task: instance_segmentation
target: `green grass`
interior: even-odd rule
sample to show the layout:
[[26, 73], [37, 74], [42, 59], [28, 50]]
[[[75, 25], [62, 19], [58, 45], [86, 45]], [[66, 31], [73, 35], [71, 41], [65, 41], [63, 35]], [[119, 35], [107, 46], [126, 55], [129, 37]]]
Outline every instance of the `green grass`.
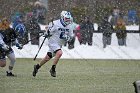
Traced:
[[135, 93], [134, 91], [133, 82], [140, 79], [140, 60], [89, 60], [73, 60], [67, 59], [67, 60], [61, 59], [58, 64], [56, 69], [57, 73], [57, 77], [51, 77], [49, 71], [51, 67], [52, 61], [44, 65], [38, 72], [36, 77], [33, 77], [32, 74], [33, 69], [33, 65], [37, 63], [37, 61], [33, 61], [32, 59], [17, 59], [17, 61], [15, 66], [14, 73], [18, 76], [16, 77], [6, 77], [5, 74], [7, 67], [3, 68], [0, 68], [0, 93]]

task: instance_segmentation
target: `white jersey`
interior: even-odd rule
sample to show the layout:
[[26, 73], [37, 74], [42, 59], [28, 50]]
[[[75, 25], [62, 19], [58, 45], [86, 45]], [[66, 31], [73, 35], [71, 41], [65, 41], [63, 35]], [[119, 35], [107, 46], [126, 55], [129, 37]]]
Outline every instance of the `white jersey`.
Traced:
[[52, 22], [51, 22], [48, 27], [49, 32], [50, 30], [50, 35], [52, 35], [48, 40], [49, 44], [57, 44], [61, 46], [65, 43], [64, 42], [69, 38], [67, 37], [72, 37], [73, 35], [73, 30], [71, 30], [69, 26], [64, 27], [60, 21], [61, 20], [56, 20]]

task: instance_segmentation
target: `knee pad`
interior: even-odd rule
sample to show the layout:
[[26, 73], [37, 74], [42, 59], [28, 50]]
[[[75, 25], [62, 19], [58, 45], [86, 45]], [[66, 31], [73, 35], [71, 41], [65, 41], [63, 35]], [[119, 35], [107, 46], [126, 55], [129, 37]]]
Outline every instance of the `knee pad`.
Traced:
[[53, 53], [49, 52], [46, 54], [51, 58], [52, 58], [52, 54]]
[[55, 51], [53, 52], [55, 53], [60, 50], [62, 49], [58, 49]]

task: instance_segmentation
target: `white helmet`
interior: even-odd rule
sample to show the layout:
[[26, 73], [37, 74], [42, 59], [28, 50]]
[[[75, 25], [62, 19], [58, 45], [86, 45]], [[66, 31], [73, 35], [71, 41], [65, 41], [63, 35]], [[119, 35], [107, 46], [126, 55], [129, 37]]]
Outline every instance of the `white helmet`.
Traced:
[[61, 18], [62, 22], [66, 25], [70, 24], [72, 21], [72, 17], [70, 12], [66, 11], [62, 11], [61, 14]]

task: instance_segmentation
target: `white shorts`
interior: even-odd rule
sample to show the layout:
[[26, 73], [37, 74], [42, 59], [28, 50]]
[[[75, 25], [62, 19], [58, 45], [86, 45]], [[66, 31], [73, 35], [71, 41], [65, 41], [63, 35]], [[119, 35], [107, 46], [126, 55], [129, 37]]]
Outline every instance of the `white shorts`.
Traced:
[[49, 44], [49, 46], [48, 44], [49, 48], [48, 52], [51, 52], [53, 55], [54, 57], [55, 52], [60, 49], [62, 48], [62, 46], [55, 44]]

